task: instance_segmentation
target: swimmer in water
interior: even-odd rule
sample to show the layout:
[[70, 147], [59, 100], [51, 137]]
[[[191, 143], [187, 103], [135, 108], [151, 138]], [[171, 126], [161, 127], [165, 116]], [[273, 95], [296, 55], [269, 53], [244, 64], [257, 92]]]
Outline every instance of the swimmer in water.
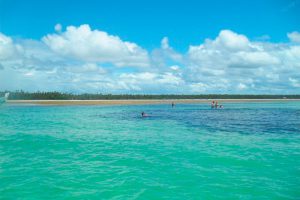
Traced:
[[143, 117], [148, 117], [148, 115], [144, 112], [142, 112], [141, 115]]

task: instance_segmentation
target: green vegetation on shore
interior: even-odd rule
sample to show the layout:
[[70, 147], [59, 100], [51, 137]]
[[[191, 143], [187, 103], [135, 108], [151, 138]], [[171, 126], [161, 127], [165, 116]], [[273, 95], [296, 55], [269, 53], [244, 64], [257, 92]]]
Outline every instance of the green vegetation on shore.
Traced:
[[[14, 91], [16, 92], [10, 92], [9, 100], [14, 100], [115, 100], [138, 99], [300, 99], [300, 94], [292, 95], [255, 95], [233, 94], [197, 94], [193, 95], [177, 94], [163, 94], [159, 95], [139, 94], [91, 94], [86, 93], [84, 94], [60, 93], [61, 92], [34, 92]], [[0, 96], [3, 96], [6, 91], [0, 92]]]

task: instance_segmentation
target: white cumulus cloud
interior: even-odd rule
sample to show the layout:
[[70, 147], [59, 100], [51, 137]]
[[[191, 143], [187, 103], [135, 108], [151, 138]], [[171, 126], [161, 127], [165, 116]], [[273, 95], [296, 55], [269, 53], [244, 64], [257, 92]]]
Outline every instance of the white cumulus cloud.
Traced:
[[287, 34], [287, 35], [289, 39], [293, 42], [298, 43], [300, 43], [300, 33], [296, 31], [292, 32]]
[[60, 55], [63, 55], [75, 59], [88, 62], [110, 62], [118, 66], [133, 66], [144, 67], [149, 65], [148, 56], [147, 51], [140, 47], [136, 44], [131, 42], [123, 41], [117, 36], [110, 35], [104, 31], [96, 30], [91, 30], [90, 25], [82, 25], [78, 27], [72, 26], [67, 26], [66, 31], [59, 34], [49, 34], [42, 39], [52, 50]]
[[16, 56], [22, 52], [22, 47], [19, 45], [14, 44], [12, 39], [9, 37], [1, 33], [0, 34], [0, 60], [6, 60]]
[[[193, 82], [194, 88], [199, 88], [199, 85], [205, 84], [205, 88], [210, 88], [210, 91], [218, 92], [217, 88], [221, 88], [225, 93], [236, 90], [234, 88], [245, 91], [253, 91], [262, 93], [266, 93], [270, 92], [278, 86], [282, 91], [287, 90], [298, 90], [293, 85], [289, 83], [288, 78], [299, 77], [300, 67], [300, 46], [279, 43], [261, 42], [251, 41], [244, 35], [239, 34], [229, 30], [222, 30], [215, 39], [207, 39], [201, 44], [197, 46], [190, 46], [187, 54], [186, 65], [185, 79], [189, 79]], [[218, 84], [223, 82], [223, 85]], [[269, 87], [269, 90], [265, 89]]]
[[58, 23], [59, 24], [56, 24], [54, 28], [56, 30], [54, 31], [61, 32], [62, 30], [62, 25]]
[[165, 36], [161, 41], [161, 45], [152, 51], [144, 49], [135, 43], [121, 40], [118, 36], [111, 35], [103, 31], [93, 30], [87, 25], [76, 26], [68, 26], [64, 32], [59, 24], [55, 28], [56, 32], [45, 36], [40, 40], [13, 38], [0, 32], [0, 90], [16, 90], [20, 89], [32, 91], [41, 90], [49, 91], [54, 90], [72, 92], [132, 93], [184, 93], [188, 94], [195, 93], [300, 93], [300, 46], [298, 42], [299, 32], [288, 33], [291, 42], [283, 43], [273, 43], [269, 41], [252, 41], [245, 35], [228, 30], [221, 30], [217, 37], [212, 39], [207, 39], [197, 45], [190, 45], [186, 53], [178, 53], [169, 43], [169, 39]]

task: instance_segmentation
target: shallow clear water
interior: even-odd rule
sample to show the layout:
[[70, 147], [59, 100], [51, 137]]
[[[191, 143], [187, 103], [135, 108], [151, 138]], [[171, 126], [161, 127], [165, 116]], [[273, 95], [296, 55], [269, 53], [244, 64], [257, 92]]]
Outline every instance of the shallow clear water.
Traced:
[[[118, 106], [24, 106], [2, 105], [0, 109], [0, 199], [300, 199], [300, 102], [285, 103], [269, 103], [225, 104], [224, 110], [211, 110], [207, 104], [178, 105], [173, 109], [168, 105]], [[151, 115], [148, 119], [139, 117], [142, 110]]]

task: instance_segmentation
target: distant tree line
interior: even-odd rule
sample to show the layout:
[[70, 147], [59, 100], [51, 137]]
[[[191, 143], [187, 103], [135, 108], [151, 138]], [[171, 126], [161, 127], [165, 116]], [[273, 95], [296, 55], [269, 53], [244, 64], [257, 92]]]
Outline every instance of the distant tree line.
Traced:
[[[195, 94], [191, 95], [179, 94], [163, 94], [159, 95], [141, 94], [100, 94], [102, 93], [94, 94], [85, 93], [83, 94], [78, 94], [55, 92], [32, 92], [18, 91], [10, 92], [9, 100], [14, 100], [112, 100], [141, 99], [300, 99], [300, 94], [290, 95], [256, 95], [234, 94]], [[9, 91], [4, 91], [0, 93], [0, 97], [4, 96], [5, 92]]]

